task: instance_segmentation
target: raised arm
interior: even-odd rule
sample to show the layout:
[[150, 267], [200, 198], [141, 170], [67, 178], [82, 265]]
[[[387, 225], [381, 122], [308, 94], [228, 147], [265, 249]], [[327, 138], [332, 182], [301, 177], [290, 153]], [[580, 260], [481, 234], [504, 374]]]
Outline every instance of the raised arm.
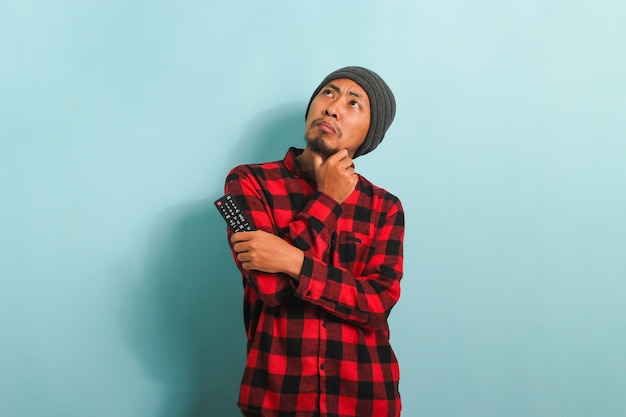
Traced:
[[[259, 173], [253, 173], [248, 166], [239, 166], [231, 171], [226, 179], [225, 192], [230, 192], [240, 204], [259, 232], [248, 232], [236, 234], [228, 233], [229, 241], [237, 266], [246, 280], [257, 292], [261, 300], [267, 304], [275, 306], [285, 301], [292, 295], [298, 281], [304, 252], [319, 259], [328, 259], [332, 235], [341, 212], [341, 207], [334, 199], [324, 193], [316, 192], [310, 197], [301, 211], [294, 216], [290, 212], [286, 223], [276, 219], [277, 211], [273, 204], [272, 190], [267, 191], [269, 196], [261, 190], [271, 186], [266, 183], [259, 183]], [[254, 245], [260, 249], [254, 251]], [[273, 254], [266, 256], [272, 250]], [[284, 261], [290, 264], [280, 264]]]
[[361, 242], [356, 242], [354, 236], [337, 237], [337, 247], [339, 262], [330, 264], [313, 256], [305, 255], [299, 284], [294, 295], [308, 302], [318, 305], [337, 317], [364, 328], [377, 329], [383, 327], [392, 308], [400, 298], [400, 281], [403, 274], [403, 256], [404, 214], [400, 202], [398, 200], [382, 215], [378, 230], [371, 242], [365, 241], [366, 237], [360, 237]]

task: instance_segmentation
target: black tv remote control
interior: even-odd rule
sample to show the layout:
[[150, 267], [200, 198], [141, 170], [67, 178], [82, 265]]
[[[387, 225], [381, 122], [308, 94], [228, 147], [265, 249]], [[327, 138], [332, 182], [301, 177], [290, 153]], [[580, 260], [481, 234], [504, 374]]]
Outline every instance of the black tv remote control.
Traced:
[[256, 230], [253, 225], [246, 217], [231, 194], [227, 193], [216, 201], [214, 203], [220, 213], [232, 230], [233, 232], [250, 231]]

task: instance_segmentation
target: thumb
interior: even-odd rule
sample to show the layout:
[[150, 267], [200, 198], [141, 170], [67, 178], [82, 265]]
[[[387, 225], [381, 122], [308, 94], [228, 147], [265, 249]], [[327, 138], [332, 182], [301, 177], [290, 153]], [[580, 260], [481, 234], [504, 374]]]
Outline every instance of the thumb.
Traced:
[[323, 157], [318, 153], [316, 152], [312, 152], [312, 155], [314, 167], [315, 171], [317, 171], [324, 161]]

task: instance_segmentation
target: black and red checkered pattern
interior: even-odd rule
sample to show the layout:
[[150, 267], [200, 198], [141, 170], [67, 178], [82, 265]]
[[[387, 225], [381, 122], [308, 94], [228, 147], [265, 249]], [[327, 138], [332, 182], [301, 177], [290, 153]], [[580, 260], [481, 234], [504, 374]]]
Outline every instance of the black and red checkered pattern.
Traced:
[[242, 410], [270, 417], [396, 417], [400, 415], [401, 403], [398, 390], [399, 366], [389, 342], [388, 315], [399, 298], [403, 263], [404, 213], [399, 199], [360, 176], [356, 189], [344, 203], [338, 204], [329, 196], [319, 192], [296, 158], [302, 150], [290, 148], [284, 160], [262, 164], [238, 166], [229, 172], [224, 190], [234, 196], [257, 228], [277, 235], [304, 251], [305, 258], [299, 282], [286, 275], [244, 270], [234, 256], [244, 279], [244, 318], [248, 341], [248, 356], [240, 391], [239, 406]]

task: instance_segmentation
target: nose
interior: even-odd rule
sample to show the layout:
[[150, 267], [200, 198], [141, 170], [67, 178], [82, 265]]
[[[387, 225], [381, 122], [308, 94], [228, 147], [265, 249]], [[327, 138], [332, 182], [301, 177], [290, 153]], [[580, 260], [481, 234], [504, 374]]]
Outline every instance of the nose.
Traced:
[[336, 119], [338, 118], [337, 103], [336, 101], [333, 101], [325, 108], [324, 113], [325, 115], [330, 116]]

